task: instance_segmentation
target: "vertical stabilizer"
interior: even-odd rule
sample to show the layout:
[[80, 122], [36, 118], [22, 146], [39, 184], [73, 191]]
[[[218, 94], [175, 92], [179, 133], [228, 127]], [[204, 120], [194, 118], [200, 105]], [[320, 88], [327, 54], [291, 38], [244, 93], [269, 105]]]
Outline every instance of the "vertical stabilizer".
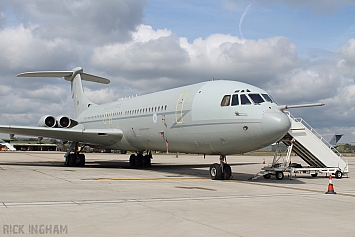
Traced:
[[83, 72], [82, 68], [77, 68], [73, 70], [74, 74], [68, 77], [65, 77], [66, 80], [70, 80], [71, 82], [71, 93], [74, 105], [74, 117], [76, 118], [89, 107], [93, 104], [84, 94], [82, 83], [81, 75]]
[[335, 134], [329, 142], [329, 144], [333, 146], [334, 147], [336, 147], [336, 145], [343, 135], [344, 134]]

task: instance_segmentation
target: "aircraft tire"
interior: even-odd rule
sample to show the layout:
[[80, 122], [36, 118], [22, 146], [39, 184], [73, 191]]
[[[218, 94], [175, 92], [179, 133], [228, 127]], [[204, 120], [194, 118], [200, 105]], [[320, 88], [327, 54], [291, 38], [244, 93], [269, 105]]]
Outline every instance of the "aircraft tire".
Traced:
[[78, 161], [77, 166], [81, 167], [85, 166], [85, 156], [86, 155], [82, 154], [77, 155], [79, 156], [79, 163]]
[[143, 158], [143, 166], [146, 167], [151, 167], [151, 156], [147, 155], [146, 154]]
[[215, 163], [210, 166], [210, 176], [212, 180], [221, 180], [222, 176], [222, 171], [220, 165], [216, 163]]
[[232, 172], [231, 168], [229, 164], [224, 164], [223, 167], [224, 170], [222, 171], [224, 171], [222, 177], [224, 180], [229, 180], [231, 177]]
[[281, 180], [285, 177], [284, 176], [283, 172], [279, 171], [277, 171], [276, 174], [276, 178], [277, 180]]
[[71, 167], [75, 167], [76, 165], [76, 155], [74, 154], [69, 154], [68, 159], [68, 166]]
[[143, 156], [141, 155], [136, 155], [135, 158], [135, 166], [138, 167], [142, 167], [143, 165]]
[[318, 173], [315, 173], [310, 175], [313, 177], [317, 177], [318, 175]]
[[129, 163], [131, 167], [135, 167], [136, 163], [135, 164], [136, 156], [137, 155], [131, 154], [129, 159]]

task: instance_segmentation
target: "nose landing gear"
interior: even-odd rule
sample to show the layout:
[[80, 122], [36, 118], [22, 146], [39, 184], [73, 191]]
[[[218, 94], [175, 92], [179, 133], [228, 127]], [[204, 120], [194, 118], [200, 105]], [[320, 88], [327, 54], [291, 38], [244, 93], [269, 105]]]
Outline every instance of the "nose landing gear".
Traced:
[[220, 158], [220, 164], [216, 163], [212, 164], [210, 167], [210, 176], [212, 180], [229, 180], [232, 176], [231, 166], [226, 163], [226, 157], [225, 155], [221, 155]]

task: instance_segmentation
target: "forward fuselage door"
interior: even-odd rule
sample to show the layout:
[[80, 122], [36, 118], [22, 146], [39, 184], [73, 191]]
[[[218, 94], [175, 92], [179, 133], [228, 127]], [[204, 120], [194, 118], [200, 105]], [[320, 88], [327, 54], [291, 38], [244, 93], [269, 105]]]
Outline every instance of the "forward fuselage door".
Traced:
[[182, 124], [183, 122], [183, 113], [184, 105], [186, 98], [188, 94], [188, 91], [185, 91], [181, 93], [177, 101], [175, 114], [176, 118], [176, 123], [178, 124]]

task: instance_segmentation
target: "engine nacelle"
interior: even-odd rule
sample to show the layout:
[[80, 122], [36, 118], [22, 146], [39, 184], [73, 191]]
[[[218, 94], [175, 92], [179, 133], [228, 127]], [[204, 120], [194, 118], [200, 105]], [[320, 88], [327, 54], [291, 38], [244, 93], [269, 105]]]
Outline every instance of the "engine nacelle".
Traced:
[[38, 126], [41, 127], [56, 127], [57, 125], [57, 123], [56, 118], [50, 115], [46, 115], [42, 117], [41, 118], [39, 121]]
[[57, 126], [59, 127], [66, 128], [70, 127], [71, 121], [71, 119], [70, 118], [66, 116], [61, 115], [57, 117], [56, 116]]
[[75, 126], [79, 123], [78, 122], [66, 116], [61, 115], [57, 117], [56, 116], [57, 125], [58, 127], [65, 128], [70, 128]]

